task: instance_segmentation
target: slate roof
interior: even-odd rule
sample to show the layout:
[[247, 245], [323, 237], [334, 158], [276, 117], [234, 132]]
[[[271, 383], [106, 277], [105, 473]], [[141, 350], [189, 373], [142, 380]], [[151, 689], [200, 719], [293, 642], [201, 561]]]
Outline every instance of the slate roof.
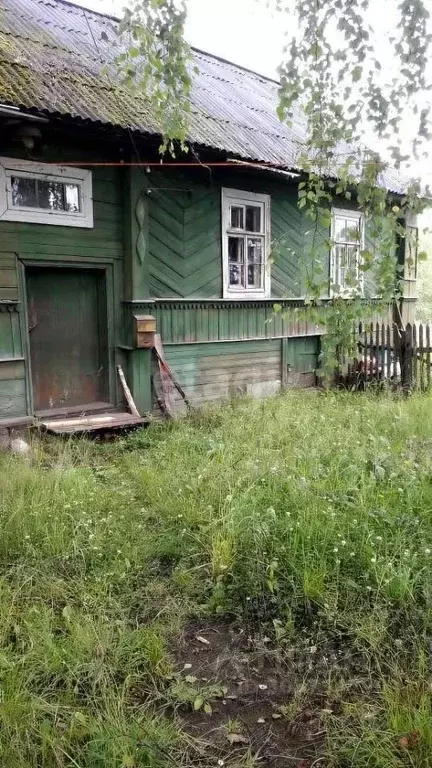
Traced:
[[[115, 19], [77, 6], [64, 0], [0, 0], [0, 102], [45, 113], [129, 129], [146, 134], [158, 134], [158, 128], [145, 97], [136, 95], [101, 71], [118, 51], [113, 47]], [[276, 115], [278, 100], [278, 84], [274, 81], [198, 50], [193, 50], [194, 64], [200, 70], [194, 77], [189, 138], [194, 144], [215, 149], [238, 158], [276, 165], [291, 170], [298, 170], [298, 157], [304, 137], [304, 123], [300, 116], [291, 128], [279, 121]], [[390, 191], [403, 192], [403, 187], [396, 172], [389, 170], [381, 181]], [[341, 153], [347, 152], [349, 147], [341, 147]]]

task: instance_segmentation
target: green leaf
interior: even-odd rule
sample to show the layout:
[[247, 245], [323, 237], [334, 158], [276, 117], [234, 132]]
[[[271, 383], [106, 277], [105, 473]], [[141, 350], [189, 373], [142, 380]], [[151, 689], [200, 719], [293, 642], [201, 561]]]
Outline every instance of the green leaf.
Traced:
[[195, 711], [199, 711], [202, 707], [204, 703], [204, 700], [202, 696], [197, 696], [194, 701], [193, 706]]
[[203, 708], [205, 713], [211, 715], [212, 713], [212, 708], [210, 704], [209, 703], [205, 703]]
[[326, 228], [330, 227], [331, 223], [331, 218], [330, 214], [329, 216], [322, 215], [319, 220], [320, 225], [325, 228]]

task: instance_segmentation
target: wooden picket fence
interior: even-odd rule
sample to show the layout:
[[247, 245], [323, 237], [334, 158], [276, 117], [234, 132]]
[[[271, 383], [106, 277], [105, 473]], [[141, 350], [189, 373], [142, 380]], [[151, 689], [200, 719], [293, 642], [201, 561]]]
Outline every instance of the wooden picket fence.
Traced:
[[352, 389], [364, 389], [379, 383], [406, 390], [426, 390], [431, 386], [432, 374], [432, 348], [431, 341], [432, 333], [430, 325], [408, 324], [404, 329], [392, 324], [361, 324], [355, 331], [355, 344], [357, 351], [346, 367], [344, 373], [339, 377], [340, 383]]

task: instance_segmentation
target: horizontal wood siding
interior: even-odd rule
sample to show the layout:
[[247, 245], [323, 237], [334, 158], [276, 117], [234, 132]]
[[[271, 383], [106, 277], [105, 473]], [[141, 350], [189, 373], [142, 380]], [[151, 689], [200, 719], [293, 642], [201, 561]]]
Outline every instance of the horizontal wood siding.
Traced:
[[9, 361], [4, 359], [0, 360], [0, 419], [11, 418], [21, 416], [26, 413], [26, 394], [25, 371], [24, 361]]
[[[15, 253], [11, 252], [0, 252], [0, 301], [18, 301], [18, 279], [16, 259]], [[3, 244], [0, 242], [0, 248], [3, 248]]]
[[272, 242], [272, 296], [297, 297], [301, 295], [301, 258], [303, 251], [305, 224], [304, 218], [296, 206], [296, 188], [288, 184], [270, 180], [259, 174], [255, 177], [248, 175], [215, 173], [206, 185], [198, 171], [180, 174], [171, 171], [167, 173], [153, 172], [149, 175], [149, 210], [150, 296], [155, 297], [187, 298], [191, 297], [218, 298], [222, 297], [222, 244], [221, 221], [221, 190], [222, 186], [271, 194]]
[[[282, 386], [312, 386], [315, 382], [314, 370], [317, 364], [317, 337], [308, 339], [293, 339], [288, 342], [290, 346], [287, 356], [282, 349], [286, 340], [281, 339], [235, 342], [223, 342], [215, 344], [180, 344], [165, 347], [165, 356], [175, 375], [191, 403], [196, 406], [211, 402], [227, 400], [242, 394], [247, 394], [256, 397], [263, 397], [278, 392]], [[152, 369], [156, 390], [161, 390], [157, 365], [153, 358]], [[186, 409], [178, 394], [174, 392], [175, 407], [182, 412]], [[153, 399], [154, 408], [157, 410], [155, 395]]]
[[53, 260], [67, 260], [71, 258], [87, 259], [92, 258], [105, 260], [123, 258], [123, 217], [121, 176], [117, 169], [107, 168], [93, 168], [93, 177], [94, 228], [90, 229], [18, 222], [0, 221], [0, 253], [14, 253], [23, 258], [49, 258]]
[[[281, 363], [281, 346], [279, 341], [263, 341], [261, 342], [247, 342], [194, 345], [181, 345], [165, 348], [166, 359], [172, 368], [191, 402], [195, 405], [229, 399], [242, 394], [258, 395], [279, 391], [282, 378]], [[182, 408], [182, 401], [176, 396], [176, 403]]]

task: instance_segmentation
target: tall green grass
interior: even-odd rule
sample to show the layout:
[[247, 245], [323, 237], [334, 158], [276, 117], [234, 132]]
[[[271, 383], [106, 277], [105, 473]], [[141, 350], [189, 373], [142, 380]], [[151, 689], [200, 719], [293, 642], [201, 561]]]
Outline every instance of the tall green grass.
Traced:
[[[238, 616], [266, 629], [283, 652], [301, 640], [318, 649], [333, 641], [359, 655], [365, 668], [362, 693], [342, 695], [339, 712], [327, 718], [329, 761], [338, 766], [427, 766], [432, 741], [430, 680], [432, 524], [432, 400], [426, 395], [404, 399], [363, 395], [295, 392], [260, 403], [241, 399], [223, 408], [208, 409], [182, 422], [155, 426], [110, 445], [100, 446], [84, 442], [36, 442], [34, 459], [0, 456], [0, 764], [12, 768], [75, 766], [82, 768], [185, 765], [194, 760], [206, 766], [206, 757], [181, 730], [168, 704], [173, 672], [171, 650], [182, 626], [189, 616], [215, 614]], [[399, 740], [420, 731], [409, 742]]]

